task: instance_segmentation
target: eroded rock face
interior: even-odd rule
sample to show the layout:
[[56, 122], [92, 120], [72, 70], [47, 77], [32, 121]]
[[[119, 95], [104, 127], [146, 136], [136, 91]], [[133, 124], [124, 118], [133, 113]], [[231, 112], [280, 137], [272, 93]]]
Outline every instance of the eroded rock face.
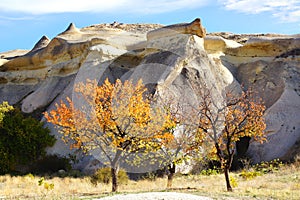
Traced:
[[51, 40], [46, 36], [42, 36], [42, 38], [37, 42], [33, 48], [29, 53], [32, 53], [39, 50], [44, 48], [45, 47], [49, 44]]
[[191, 34], [196, 35], [199, 37], [204, 38], [206, 35], [206, 29], [202, 26], [200, 18], [196, 18], [195, 20], [190, 23], [184, 23], [166, 26], [162, 27], [163, 28], [156, 29], [147, 33], [147, 40], [149, 41], [155, 39], [164, 37], [169, 36], [180, 34]]
[[[20, 103], [23, 112], [31, 113], [37, 110], [48, 111], [52, 110], [55, 104], [68, 96], [72, 97], [74, 83], [91, 79], [96, 79], [101, 83], [107, 78], [113, 81], [119, 78], [123, 80], [130, 79], [136, 81], [142, 78], [148, 88], [162, 92], [171, 92], [178, 100], [193, 101], [196, 97], [190, 86], [193, 81], [189, 77], [196, 76], [205, 82], [210, 88], [214, 88], [214, 94], [216, 98], [222, 98], [221, 93], [227, 89], [239, 91], [242, 83], [245, 87], [254, 87], [265, 101], [267, 108], [266, 116], [268, 137], [268, 142], [264, 144], [251, 143], [247, 153], [256, 161], [269, 160], [280, 157], [290, 158], [287, 154], [300, 139], [299, 121], [300, 103], [300, 44], [298, 36], [266, 35], [255, 35], [211, 34], [205, 35], [205, 29], [197, 24], [197, 31], [194, 24], [184, 24], [172, 26], [181, 30], [186, 26], [192, 29], [174, 34], [158, 34], [163, 30], [149, 32], [147, 41], [147, 32], [162, 25], [129, 25], [117, 23], [112, 24], [96, 25], [79, 29], [73, 23], [63, 32], [51, 40], [45, 37], [40, 40], [31, 51], [21, 51], [1, 53], [0, 68], [0, 101], [8, 101], [12, 104]], [[47, 152], [66, 156], [70, 153], [70, 149], [60, 140]], [[59, 135], [51, 124], [47, 124], [59, 140], [61, 135]], [[78, 164], [86, 170], [92, 170], [83, 164]]]

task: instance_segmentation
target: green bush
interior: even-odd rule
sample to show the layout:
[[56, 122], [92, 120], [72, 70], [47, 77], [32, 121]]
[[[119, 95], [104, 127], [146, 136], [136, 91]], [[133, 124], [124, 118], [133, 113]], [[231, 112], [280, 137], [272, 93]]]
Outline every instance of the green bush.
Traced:
[[[109, 184], [112, 180], [111, 172], [111, 168], [107, 167], [103, 168], [100, 168], [96, 171], [94, 175], [91, 176], [91, 180], [92, 184], [97, 185], [98, 183], [102, 183]], [[127, 174], [126, 171], [122, 170], [119, 170], [118, 175], [118, 183], [121, 184], [125, 184], [127, 183], [129, 179]]]
[[257, 163], [254, 167], [255, 171], [258, 171], [266, 174], [267, 173], [278, 171], [284, 164], [278, 159], [274, 159], [274, 160], [267, 162], [262, 162], [258, 164]]
[[35, 161], [42, 157], [46, 154], [45, 148], [54, 145], [55, 141], [55, 138], [49, 134], [51, 130], [43, 127], [43, 123], [31, 117], [26, 117], [18, 110], [16, 109], [8, 113], [6, 113], [1, 123], [0, 130], [0, 174], [9, 173], [15, 171], [18, 165], [26, 165]]

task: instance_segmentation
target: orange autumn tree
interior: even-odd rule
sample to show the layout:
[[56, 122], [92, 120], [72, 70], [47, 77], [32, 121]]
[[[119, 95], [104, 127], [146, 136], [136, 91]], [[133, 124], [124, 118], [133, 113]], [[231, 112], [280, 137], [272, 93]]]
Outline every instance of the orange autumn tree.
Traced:
[[197, 85], [193, 84], [193, 88], [196, 92], [198, 97], [199, 105], [193, 107], [195, 112], [197, 113], [197, 125], [199, 130], [206, 135], [206, 143], [211, 144], [211, 154], [219, 161], [224, 172], [226, 183], [227, 191], [232, 191], [232, 187], [230, 181], [229, 173], [236, 150], [236, 144], [241, 138], [246, 137], [252, 138], [254, 140], [262, 143], [267, 139], [264, 131], [266, 127], [264, 116], [265, 107], [261, 99], [256, 96], [254, 92], [250, 89], [245, 92], [242, 91], [239, 95], [235, 95], [231, 92], [226, 92], [222, 101], [220, 98], [215, 98], [212, 92], [214, 90], [209, 88], [204, 84], [199, 84]]
[[152, 100], [151, 96], [146, 94], [147, 90], [140, 79], [135, 85], [128, 80], [123, 83], [118, 79], [113, 85], [107, 78], [102, 85], [98, 86], [96, 81], [88, 80], [84, 83], [75, 84], [76, 102], [67, 98], [67, 103], [62, 102], [56, 105], [56, 109], [45, 113], [45, 117], [48, 121], [60, 127], [59, 131], [63, 134], [65, 141], [71, 143], [71, 147], [81, 148], [86, 152], [93, 152], [100, 150], [103, 155], [102, 159], [108, 162], [104, 162], [111, 167], [112, 183], [112, 192], [117, 191], [118, 187], [117, 175], [120, 167], [120, 162], [126, 160], [127, 155], [137, 152], [143, 152], [154, 151], [160, 148], [162, 144], [166, 143], [174, 138], [172, 134], [167, 131], [169, 126], [173, 126], [169, 115], [165, 113], [163, 109], [151, 105]]

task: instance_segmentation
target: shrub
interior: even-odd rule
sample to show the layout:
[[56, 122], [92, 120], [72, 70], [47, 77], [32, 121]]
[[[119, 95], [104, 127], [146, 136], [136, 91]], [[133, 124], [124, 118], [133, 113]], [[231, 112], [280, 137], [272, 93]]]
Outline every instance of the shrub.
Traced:
[[141, 179], [145, 180], [156, 181], [157, 177], [158, 179], [158, 174], [157, 176], [156, 172], [147, 172], [143, 175], [142, 175]]
[[26, 174], [25, 177], [28, 177], [30, 179], [34, 179], [35, 178], [33, 174], [29, 173], [30, 174]]
[[71, 165], [69, 159], [68, 159], [64, 157], [60, 157], [56, 155], [48, 155], [46, 156], [34, 163], [32, 170], [36, 173], [41, 173], [39, 174], [48, 173], [52, 173], [60, 171], [58, 170], [63, 170], [67, 171], [71, 170]]
[[54, 184], [52, 183], [46, 182], [44, 177], [41, 177], [38, 181], [38, 185], [41, 186], [43, 186], [45, 190], [53, 190], [54, 188]]
[[283, 165], [283, 163], [278, 159], [273, 160], [268, 162], [262, 162], [253, 166], [251, 167], [253, 168], [247, 167], [240, 173], [240, 175], [241, 177], [247, 180], [252, 179], [255, 177], [260, 176], [267, 173], [278, 171]]
[[258, 164], [255, 165], [254, 168], [255, 171], [258, 171], [266, 174], [267, 173], [278, 171], [284, 164], [278, 159], [274, 159], [274, 160], [267, 162], [262, 162]]
[[9, 105], [8, 102], [5, 101], [1, 103], [0, 106], [0, 126], [1, 126], [4, 116], [5, 118], [5, 113], [6, 113], [14, 109], [13, 106]]
[[72, 171], [71, 169], [68, 173], [67, 172], [65, 176], [66, 176], [77, 178], [85, 176], [84, 175], [84, 173], [80, 172], [82, 171], [72, 169]]
[[252, 179], [255, 177], [263, 175], [262, 174], [262, 173], [258, 171], [251, 171], [243, 170], [240, 174], [241, 177], [247, 180]]
[[[91, 176], [91, 180], [92, 184], [97, 185], [98, 183], [102, 183], [109, 184], [112, 180], [111, 172], [111, 168], [107, 167], [103, 168], [101, 168], [96, 171], [94, 175]], [[121, 184], [125, 184], [127, 183], [129, 179], [127, 174], [126, 171], [123, 170], [119, 170], [118, 175], [118, 182]]]
[[235, 188], [238, 186], [238, 182], [237, 181], [234, 177], [230, 177], [230, 182], [232, 187]]
[[220, 163], [212, 158], [208, 157], [205, 157], [200, 160], [196, 161], [196, 163], [193, 167], [191, 171], [191, 174], [195, 174], [210, 175], [217, 174], [221, 172], [220, 167], [221, 169], [221, 167]]
[[1, 123], [0, 130], [0, 174], [8, 173], [14, 171], [18, 165], [25, 165], [33, 162], [44, 156], [46, 153], [46, 147], [54, 145], [55, 141], [55, 138], [49, 134], [51, 130], [43, 127], [43, 123], [31, 117], [26, 117], [17, 109], [16, 109], [6, 114], [5, 115]]
[[214, 167], [213, 169], [205, 169], [200, 172], [201, 175], [206, 175], [207, 176], [220, 174], [220, 170], [218, 168]]

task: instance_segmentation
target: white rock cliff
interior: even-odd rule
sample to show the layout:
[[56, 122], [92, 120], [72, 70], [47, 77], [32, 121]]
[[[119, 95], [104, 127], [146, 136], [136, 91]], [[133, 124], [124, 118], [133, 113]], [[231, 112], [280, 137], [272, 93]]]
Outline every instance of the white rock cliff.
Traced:
[[[19, 51], [0, 53], [0, 102], [7, 101], [11, 104], [20, 104], [23, 112], [31, 113], [54, 109], [54, 104], [67, 96], [72, 97], [74, 83], [83, 81], [87, 78], [102, 81], [107, 77], [112, 81], [118, 78], [137, 80], [141, 78], [148, 87], [158, 90], [170, 90], [179, 98], [191, 99], [196, 98], [186, 83], [190, 81], [188, 74], [198, 75], [208, 85], [215, 89], [214, 94], [219, 95], [227, 88], [239, 88], [242, 83], [246, 88], [251, 85], [262, 95], [267, 107], [266, 117], [268, 137], [268, 142], [264, 144], [251, 143], [247, 152], [256, 162], [278, 158], [292, 158], [291, 151], [300, 139], [300, 38], [296, 35], [292, 36], [282, 35], [236, 35], [228, 33], [211, 33], [205, 37], [205, 29], [201, 31], [204, 35], [198, 35], [188, 31], [180, 31], [176, 34], [164, 34], [161, 38], [153, 31], [147, 41], [146, 33], [151, 30], [162, 27], [160, 25], [126, 24], [113, 23], [109, 24], [95, 25], [80, 29], [71, 24], [68, 29], [51, 40], [44, 35], [31, 51]], [[48, 152], [63, 155], [68, 155], [70, 151], [50, 124], [48, 125], [57, 137], [58, 141], [54, 147], [49, 149]]]

